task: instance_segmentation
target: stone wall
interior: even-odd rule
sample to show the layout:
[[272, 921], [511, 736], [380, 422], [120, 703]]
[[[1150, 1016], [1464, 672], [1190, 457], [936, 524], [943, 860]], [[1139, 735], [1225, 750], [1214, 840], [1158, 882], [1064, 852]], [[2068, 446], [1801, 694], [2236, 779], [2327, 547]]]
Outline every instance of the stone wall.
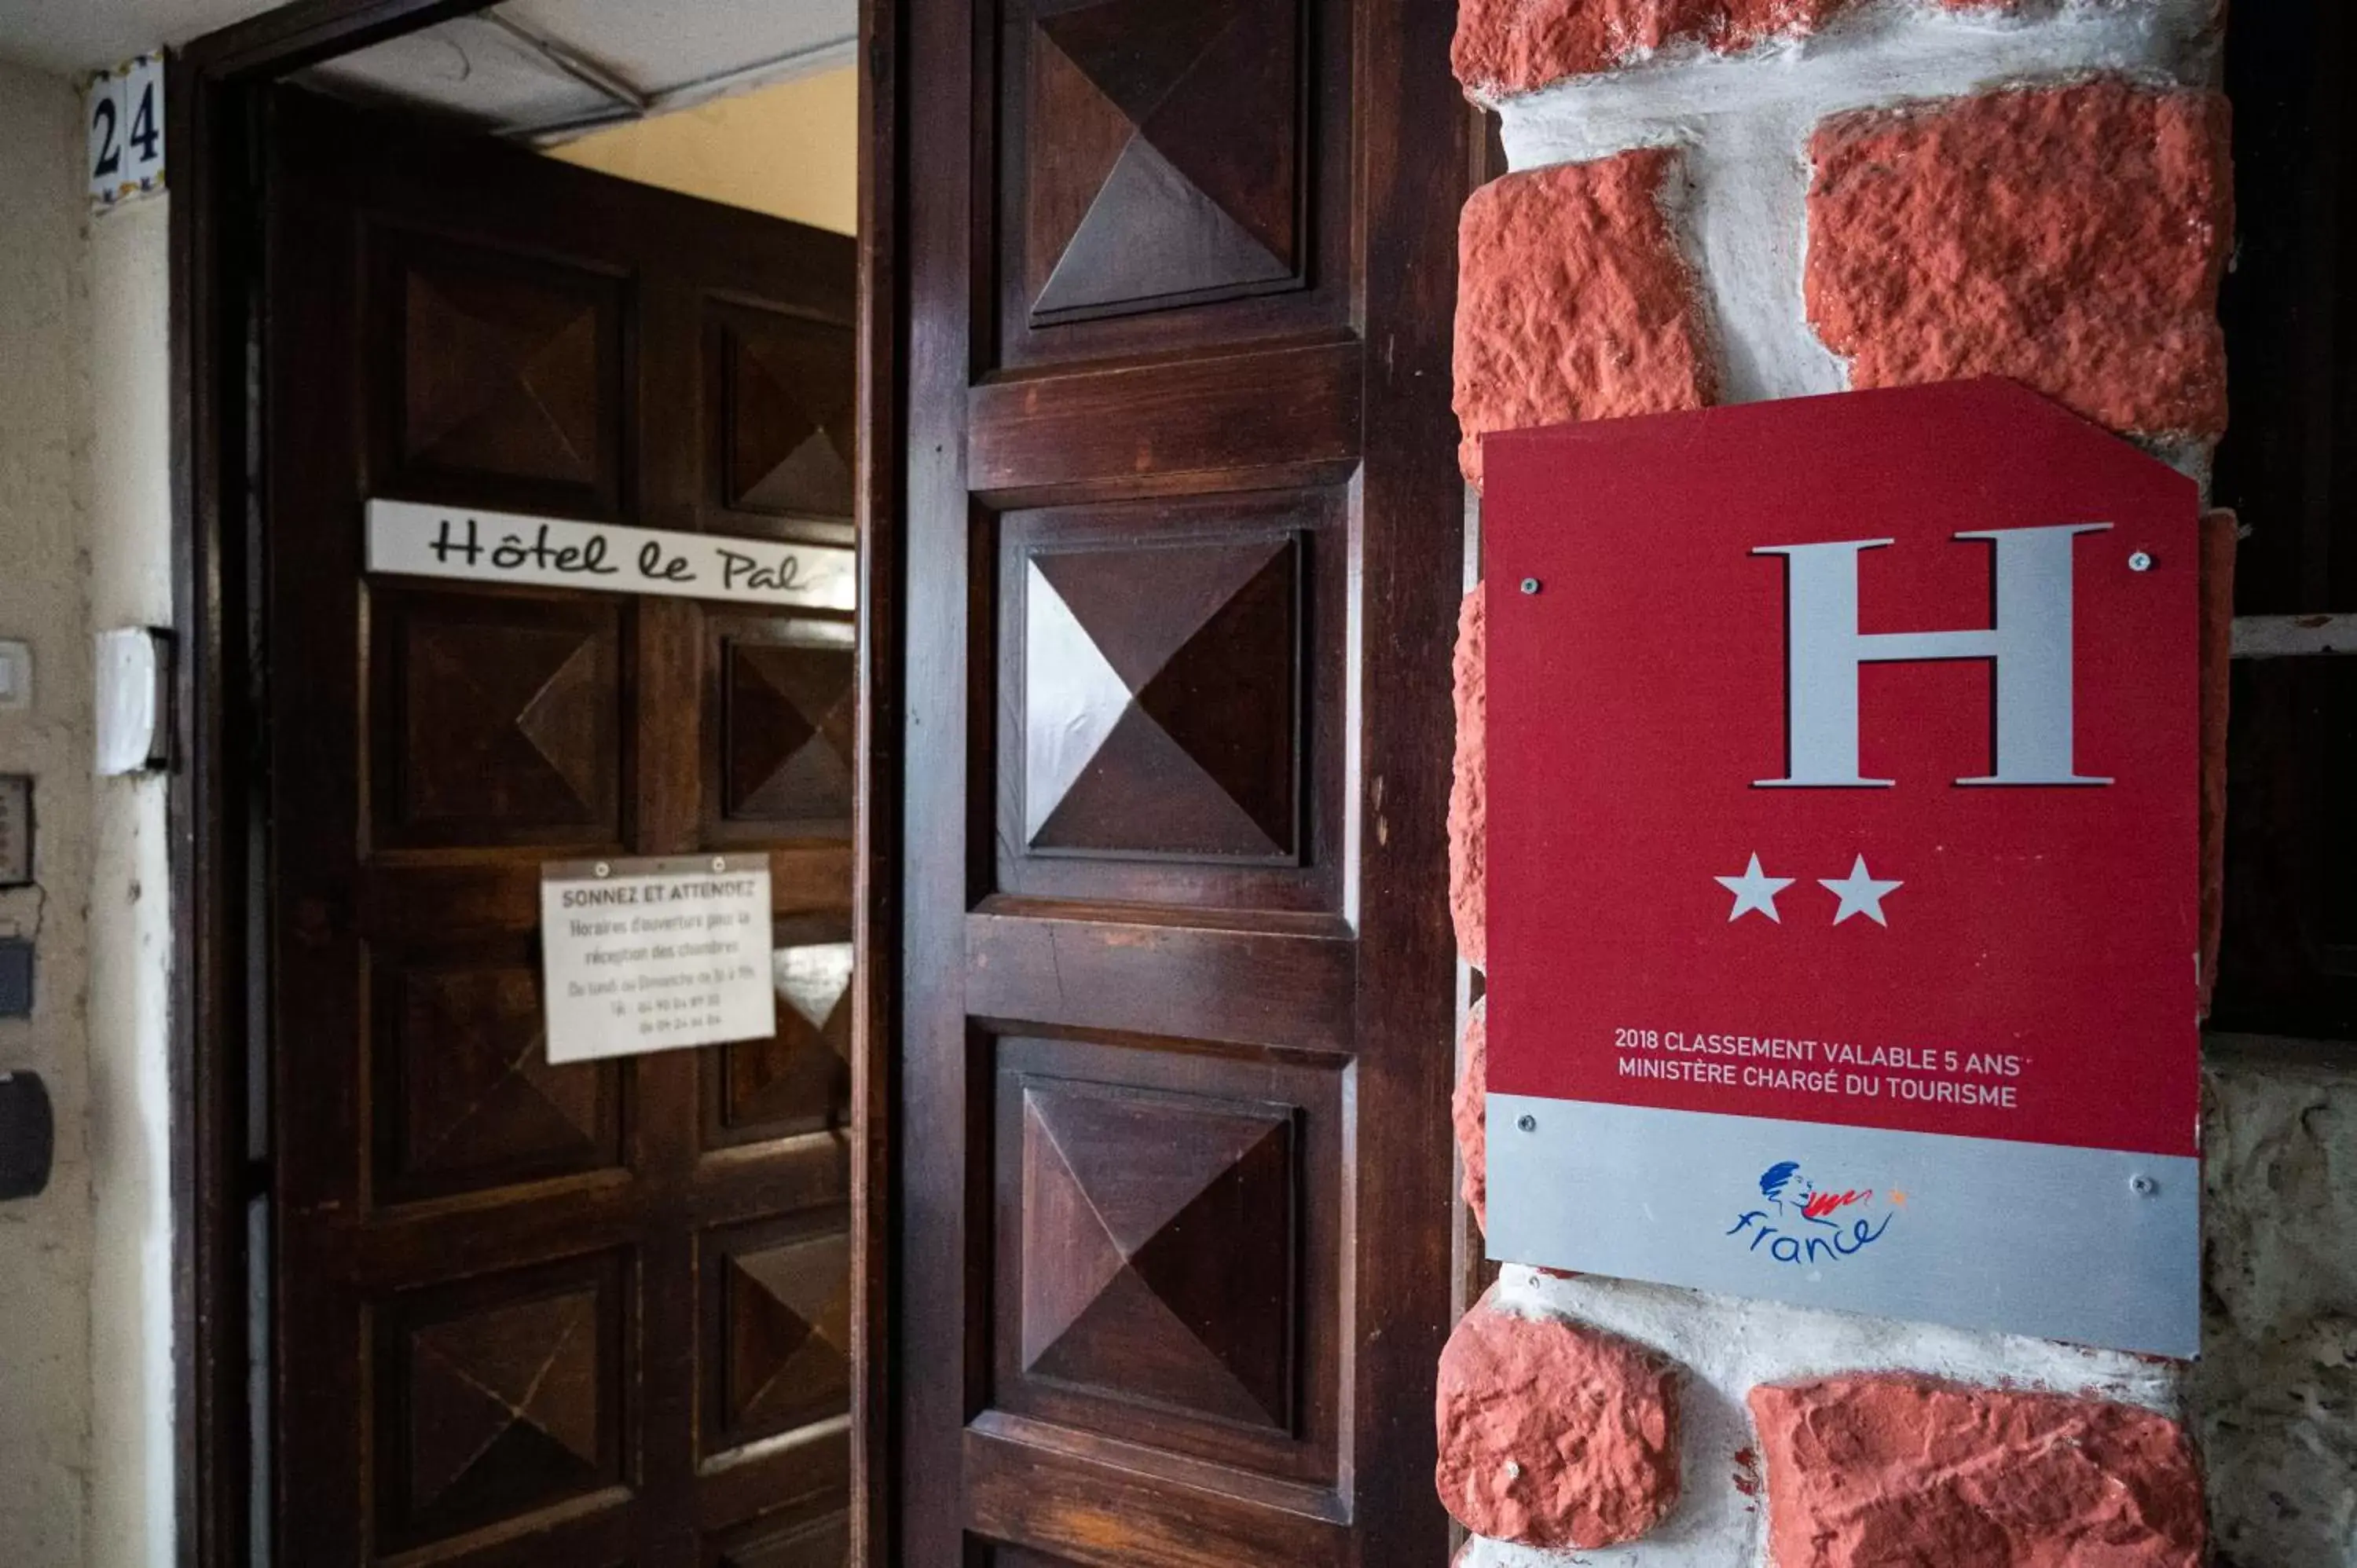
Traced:
[[[2217, 91], [2223, 15], [2212, 0], [1461, 0], [1454, 64], [1471, 96], [1496, 110], [1511, 170], [1469, 200], [1462, 220], [1456, 388], [1468, 481], [1480, 483], [1480, 435], [1496, 429], [1996, 373], [2025, 382], [2203, 478], [2228, 412], [2216, 296], [2233, 244], [2229, 107]], [[2280, 1050], [2218, 1047], [2209, 1069], [2206, 1353], [2200, 1366], [1510, 1266], [1461, 1325], [1440, 1369], [1438, 1487], [1473, 1538], [1460, 1563], [1849, 1568], [1882, 1563], [2357, 1568], [2357, 1073], [2328, 1058], [2287, 1067]], [[1468, 962], [1483, 964], [1481, 598], [1469, 597], [1457, 671], [1460, 717], [1451, 903]], [[1480, 1009], [1469, 1019], [1457, 1118], [1469, 1200], [1481, 1211]], [[2220, 517], [2206, 541], [2205, 585], [2217, 688], [2231, 582], [2231, 521]], [[2204, 787], [2214, 912], [2215, 766]], [[2222, 708], [2204, 719], [2215, 764]]]

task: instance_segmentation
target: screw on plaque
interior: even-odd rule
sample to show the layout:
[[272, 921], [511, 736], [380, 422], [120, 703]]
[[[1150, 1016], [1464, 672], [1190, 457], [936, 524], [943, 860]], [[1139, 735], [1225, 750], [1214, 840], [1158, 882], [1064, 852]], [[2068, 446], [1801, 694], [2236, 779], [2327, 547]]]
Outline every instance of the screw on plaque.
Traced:
[[2133, 1191], [2139, 1196], [2151, 1197], [2158, 1190], [2158, 1184], [2153, 1177], [2141, 1174], [2131, 1176], [2129, 1184]]
[[2128, 559], [2130, 570], [2139, 573], [2148, 572], [2154, 566], [2154, 558], [2148, 552], [2137, 551], [2131, 553]]
[[610, 865], [604, 862], [599, 862], [595, 865], [594, 875], [598, 878], [605, 878], [610, 875]]
[[1534, 596], [1539, 594], [1542, 585], [1537, 577], [1524, 577], [1520, 585], [1522, 593], [1527, 596]]
[[715, 873], [724, 873], [726, 868], [726, 862], [725, 857], [716, 856], [712, 863], [712, 868]]
[[1518, 1118], [1517, 1124], [1520, 1131], [1526, 1133], [1535, 1132], [1537, 1124], [1535, 1115], [1525, 1113]]

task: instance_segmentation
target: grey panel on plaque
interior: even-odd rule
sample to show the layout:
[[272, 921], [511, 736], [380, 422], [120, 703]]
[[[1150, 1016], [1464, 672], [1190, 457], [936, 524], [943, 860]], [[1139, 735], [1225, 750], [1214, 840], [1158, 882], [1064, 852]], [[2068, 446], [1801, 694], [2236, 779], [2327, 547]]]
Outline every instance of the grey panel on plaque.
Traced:
[[1806, 1305], [2188, 1358], [2199, 1352], [2200, 1162], [2185, 1157], [1494, 1094], [1489, 1097], [1489, 1248], [1491, 1258]]

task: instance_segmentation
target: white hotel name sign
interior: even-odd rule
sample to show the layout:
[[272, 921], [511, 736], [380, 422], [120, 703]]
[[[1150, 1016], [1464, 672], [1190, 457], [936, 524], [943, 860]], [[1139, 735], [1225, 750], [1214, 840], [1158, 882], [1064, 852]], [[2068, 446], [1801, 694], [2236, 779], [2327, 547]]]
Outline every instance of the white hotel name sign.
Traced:
[[516, 515], [376, 499], [366, 506], [367, 569], [376, 573], [619, 593], [650, 594], [847, 612], [856, 607], [856, 552], [847, 548], [645, 529], [614, 524]]

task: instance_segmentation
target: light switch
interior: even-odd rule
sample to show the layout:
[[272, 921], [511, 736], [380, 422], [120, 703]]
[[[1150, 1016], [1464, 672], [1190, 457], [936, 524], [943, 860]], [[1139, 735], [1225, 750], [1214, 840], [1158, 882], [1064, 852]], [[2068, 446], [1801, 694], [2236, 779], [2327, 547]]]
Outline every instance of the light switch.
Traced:
[[30, 647], [23, 641], [0, 641], [0, 711], [23, 710], [30, 707], [32, 701], [32, 658]]

